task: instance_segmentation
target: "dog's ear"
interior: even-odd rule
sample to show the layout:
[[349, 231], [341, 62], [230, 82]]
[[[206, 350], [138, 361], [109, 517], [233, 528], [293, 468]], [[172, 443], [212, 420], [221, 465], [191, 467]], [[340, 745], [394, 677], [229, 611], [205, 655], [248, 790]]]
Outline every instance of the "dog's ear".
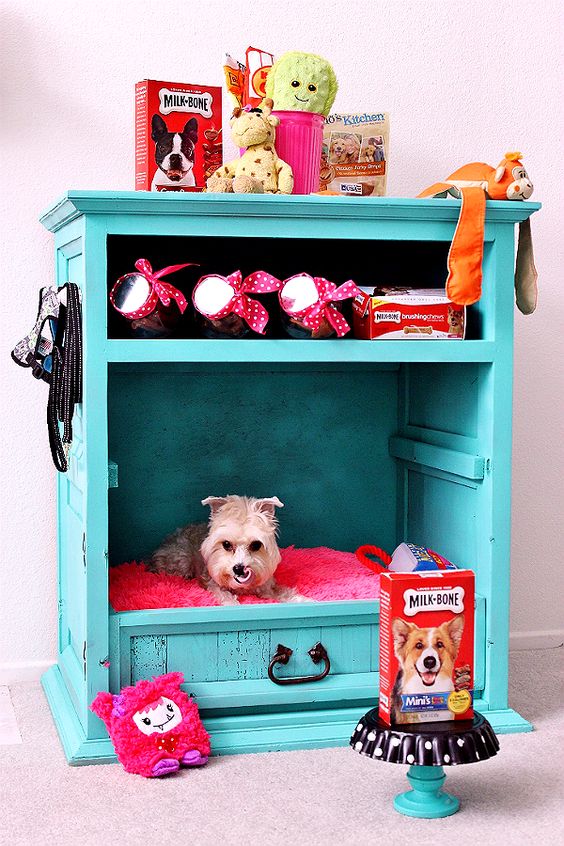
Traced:
[[256, 510], [260, 513], [265, 513], [274, 516], [276, 507], [284, 507], [284, 505], [277, 496], [272, 497], [257, 499], [254, 505]]
[[211, 496], [201, 501], [201, 505], [209, 505], [211, 511], [211, 515], [214, 516], [219, 509], [226, 503], [228, 497], [218, 497]]
[[465, 622], [463, 613], [456, 616], [445, 625], [447, 625], [447, 629], [452, 640], [455, 645], [457, 652], [460, 646]]
[[415, 626], [400, 618], [394, 618], [392, 621], [392, 632], [394, 644], [394, 651], [397, 657], [401, 653], [407, 641], [409, 635]]
[[185, 125], [181, 135], [187, 135], [194, 145], [198, 139], [198, 124], [196, 118], [191, 118]]
[[154, 114], [152, 120], [152, 129], [151, 136], [154, 142], [158, 141], [160, 137], [167, 133], [168, 131], [165, 121], [158, 114]]

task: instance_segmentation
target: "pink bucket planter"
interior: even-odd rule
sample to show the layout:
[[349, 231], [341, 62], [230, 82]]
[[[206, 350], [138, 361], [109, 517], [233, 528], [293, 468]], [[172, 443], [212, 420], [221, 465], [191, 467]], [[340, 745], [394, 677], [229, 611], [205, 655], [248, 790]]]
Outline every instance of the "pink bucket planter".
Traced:
[[323, 137], [324, 116], [316, 113], [296, 111], [273, 111], [272, 114], [280, 119], [280, 123], [276, 130], [276, 151], [279, 157], [293, 168], [294, 184], [293, 194], [307, 194], [318, 191], [320, 186], [320, 167]]

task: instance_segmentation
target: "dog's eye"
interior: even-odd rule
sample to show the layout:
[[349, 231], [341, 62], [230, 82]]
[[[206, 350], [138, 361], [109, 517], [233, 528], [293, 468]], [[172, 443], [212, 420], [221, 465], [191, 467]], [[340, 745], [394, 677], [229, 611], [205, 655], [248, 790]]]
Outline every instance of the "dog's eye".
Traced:
[[420, 641], [419, 640], [416, 644], [416, 648], [419, 649], [423, 649], [423, 643]]
[[151, 725], [151, 721], [150, 718], [143, 718], [142, 721], [145, 725]]
[[262, 546], [262, 542], [261, 542], [257, 540], [251, 542], [249, 546], [249, 550], [253, 552], [260, 550]]
[[317, 91], [317, 86], [312, 83], [311, 82], [308, 86], [308, 90], [313, 93]]
[[170, 702], [167, 706], [167, 710], [170, 712], [173, 712], [174, 710], [173, 706]]
[[443, 642], [439, 640], [436, 645], [438, 649], [439, 648], [444, 648], [444, 644]]
[[291, 86], [295, 88], [300, 87], [301, 83], [297, 80], [295, 79], [291, 82]]
[[232, 550], [232, 545], [229, 541], [225, 540], [222, 544], [223, 548], [228, 551]]

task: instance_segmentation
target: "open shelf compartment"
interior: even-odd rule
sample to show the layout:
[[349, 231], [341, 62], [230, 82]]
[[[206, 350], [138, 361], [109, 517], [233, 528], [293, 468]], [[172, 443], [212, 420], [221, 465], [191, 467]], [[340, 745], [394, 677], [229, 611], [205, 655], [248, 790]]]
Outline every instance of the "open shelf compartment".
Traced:
[[[200, 500], [211, 494], [240, 493], [279, 497], [286, 505], [280, 512], [281, 546], [330, 547], [350, 552], [368, 541], [391, 551], [404, 539], [434, 547], [462, 567], [475, 568], [479, 578], [482, 540], [474, 517], [479, 511], [488, 457], [478, 451], [479, 407], [491, 366], [485, 363], [415, 364], [222, 364], [152, 363], [111, 363], [108, 384], [109, 449], [112, 484], [108, 492], [110, 565], [145, 559], [167, 533], [181, 525], [208, 518]], [[379, 602], [363, 600], [292, 605], [195, 608], [124, 612], [112, 615], [110, 681], [114, 690], [152, 674], [181, 669], [204, 714], [257, 713], [266, 708], [312, 707], [317, 702], [333, 708], [340, 702], [370, 704], [378, 689]], [[320, 640], [331, 656], [331, 672], [325, 683], [278, 688], [268, 679], [267, 668], [279, 642], [292, 648], [295, 656], [279, 675], [306, 675], [313, 670], [307, 651]], [[484, 687], [485, 600], [477, 599], [476, 690]]]
[[[447, 273], [448, 241], [415, 241], [349, 239], [346, 245], [329, 237], [257, 237], [252, 230], [243, 238], [212, 235], [196, 236], [143, 236], [107, 235], [107, 294], [118, 278], [133, 271], [137, 258], [148, 258], [154, 270], [185, 262], [193, 262], [196, 266], [186, 267], [165, 278], [186, 295], [189, 305], [171, 339], [179, 352], [181, 339], [201, 339], [201, 333], [192, 316], [191, 293], [198, 279], [205, 274], [220, 274], [225, 276], [239, 269], [244, 277], [257, 270], [266, 270], [282, 280], [301, 272], [323, 277], [339, 285], [351, 279], [359, 286], [370, 288], [381, 286], [444, 289]], [[252, 334], [242, 340], [243, 350], [252, 340], [253, 346], [239, 355], [247, 355], [249, 360], [270, 356], [272, 361], [279, 353], [284, 358], [298, 353], [298, 349], [282, 351], [280, 345], [272, 346], [272, 339], [287, 339], [280, 319], [277, 293], [258, 296], [271, 314], [264, 339]], [[148, 361], [158, 340], [152, 339], [141, 345], [134, 339], [135, 347], [143, 346], [145, 353], [131, 347], [125, 342], [133, 340], [128, 323], [112, 306], [107, 296], [107, 321], [110, 358], [144, 355]], [[478, 303], [466, 310], [467, 340], [492, 340], [483, 319], [482, 304]], [[342, 304], [344, 315], [352, 326], [351, 300]], [[409, 347], [399, 356], [405, 356], [415, 343], [438, 344], [438, 340], [405, 342]], [[491, 245], [487, 243], [485, 251], [485, 274], [489, 272]], [[311, 351], [308, 355], [336, 357], [337, 351]], [[185, 345], [190, 354], [210, 355], [193, 345]], [[369, 350], [351, 356], [373, 358], [378, 352]], [[395, 342], [365, 342], [361, 346], [388, 344]], [[353, 337], [352, 332], [347, 338], [350, 351]], [[462, 342], [450, 339], [447, 343], [451, 346]], [[257, 350], [258, 343], [271, 345]]]

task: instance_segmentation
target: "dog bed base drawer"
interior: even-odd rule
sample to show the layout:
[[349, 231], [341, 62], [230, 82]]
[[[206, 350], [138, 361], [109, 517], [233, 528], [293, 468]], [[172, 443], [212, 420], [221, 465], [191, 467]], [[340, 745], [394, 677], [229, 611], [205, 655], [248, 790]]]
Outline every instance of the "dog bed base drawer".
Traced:
[[[258, 605], [242, 607], [203, 608], [122, 612], [111, 617], [110, 683], [113, 693], [144, 678], [178, 670], [185, 675], [185, 690], [194, 695], [204, 715], [282, 710], [292, 708], [310, 708], [316, 703], [325, 708], [343, 707], [377, 699], [379, 684], [379, 604], [377, 600], [287, 605]], [[476, 597], [476, 644], [482, 644], [485, 621], [485, 601]], [[476, 650], [476, 691], [483, 688], [484, 656], [482, 646]], [[312, 657], [319, 643], [326, 656], [316, 663]], [[286, 663], [274, 660], [280, 655], [288, 657]]]

